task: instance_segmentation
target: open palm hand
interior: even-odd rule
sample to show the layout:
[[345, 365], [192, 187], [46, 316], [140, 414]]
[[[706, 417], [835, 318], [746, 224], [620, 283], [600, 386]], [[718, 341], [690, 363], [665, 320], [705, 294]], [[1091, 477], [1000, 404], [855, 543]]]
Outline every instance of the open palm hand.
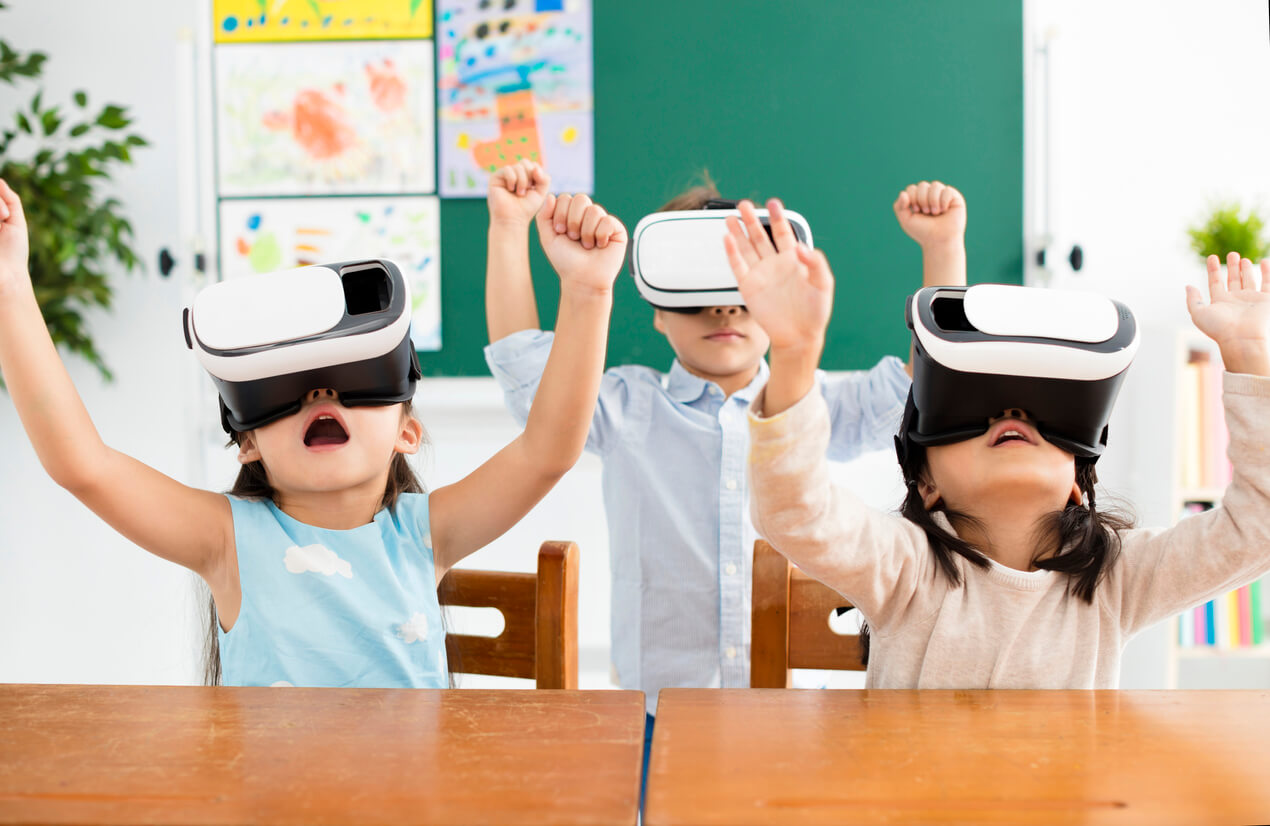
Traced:
[[1186, 287], [1188, 309], [1195, 325], [1219, 345], [1226, 371], [1270, 376], [1270, 259], [1263, 259], [1260, 264], [1261, 278], [1259, 287], [1256, 270], [1251, 261], [1232, 251], [1227, 257], [1227, 269], [1224, 275], [1217, 255], [1210, 255], [1207, 262], [1210, 301], [1205, 303], [1199, 290], [1191, 285]]
[[773, 350], [818, 348], [822, 345], [833, 303], [833, 276], [824, 255], [798, 242], [778, 200], [772, 199], [767, 202], [771, 229], [770, 240], [751, 202], [743, 200], [738, 206], [742, 218], [728, 217], [728, 234], [724, 237], [725, 251], [750, 314], [769, 336]]

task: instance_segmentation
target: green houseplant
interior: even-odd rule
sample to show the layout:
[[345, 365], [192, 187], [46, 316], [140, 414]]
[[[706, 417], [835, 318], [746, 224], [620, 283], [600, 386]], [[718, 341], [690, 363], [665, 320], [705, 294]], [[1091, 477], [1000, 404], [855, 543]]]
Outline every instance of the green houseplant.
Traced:
[[[129, 273], [141, 265], [132, 245], [134, 232], [117, 199], [103, 196], [97, 189], [110, 178], [112, 165], [131, 163], [131, 149], [147, 145], [141, 135], [124, 133], [132, 122], [123, 106], [108, 104], [93, 112], [85, 92], [75, 91], [72, 104], [47, 104], [38, 89], [25, 109], [20, 108], [0, 134], [0, 176], [21, 196], [30, 229], [30, 270], [35, 293], [54, 342], [94, 364], [106, 379], [111, 377], [84, 322], [83, 311], [93, 306], [110, 307], [112, 294], [107, 273], [116, 263]], [[40, 79], [46, 55], [40, 52], [20, 53], [0, 38], [0, 82], [15, 86]]]
[[1213, 207], [1205, 221], [1198, 226], [1188, 229], [1191, 247], [1202, 259], [1214, 254], [1223, 259], [1228, 252], [1237, 252], [1243, 257], [1258, 261], [1270, 254], [1270, 243], [1264, 236], [1265, 223], [1254, 209], [1248, 209], [1246, 217], [1237, 203], [1222, 203]]

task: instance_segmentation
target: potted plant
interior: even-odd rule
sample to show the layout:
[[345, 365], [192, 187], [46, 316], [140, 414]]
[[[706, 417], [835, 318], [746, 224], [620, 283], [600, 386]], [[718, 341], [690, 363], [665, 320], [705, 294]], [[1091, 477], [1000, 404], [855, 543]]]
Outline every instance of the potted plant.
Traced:
[[[111, 377], [83, 320], [83, 310], [95, 306], [110, 308], [112, 294], [107, 273], [118, 263], [127, 273], [142, 265], [133, 248], [133, 230], [117, 199], [101, 195], [99, 187], [110, 179], [113, 164], [131, 164], [131, 150], [148, 144], [137, 134], [123, 134], [132, 123], [124, 107], [110, 103], [93, 112], [85, 91], [74, 92], [72, 104], [48, 104], [38, 89], [27, 107], [14, 113], [12, 123], [0, 132], [0, 176], [21, 196], [30, 229], [30, 271], [36, 296], [54, 342], [93, 363], [107, 380]], [[20, 53], [0, 38], [0, 81], [14, 86], [39, 79], [47, 56], [41, 52]]]
[[1204, 223], [1188, 229], [1191, 248], [1202, 258], [1206, 259], [1211, 254], [1223, 259], [1228, 252], [1237, 252], [1243, 257], [1257, 262], [1270, 254], [1270, 242], [1264, 236], [1265, 223], [1255, 210], [1250, 208], [1245, 215], [1238, 203], [1221, 203], [1212, 208]]

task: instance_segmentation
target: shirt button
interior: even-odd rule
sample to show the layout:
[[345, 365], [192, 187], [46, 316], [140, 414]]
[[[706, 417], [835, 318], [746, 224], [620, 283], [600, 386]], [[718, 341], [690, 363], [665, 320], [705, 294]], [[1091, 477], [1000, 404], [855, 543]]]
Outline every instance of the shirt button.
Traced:
[[726, 574], [730, 576], [737, 574], [737, 568], [735, 564], [728, 564], [725, 569]]
[[735, 659], [737, 652], [736, 647], [729, 646], [726, 650], [726, 655], [728, 659]]
[[725, 487], [729, 490], [735, 490], [737, 487], [737, 483], [735, 479], [728, 479], [725, 483]]

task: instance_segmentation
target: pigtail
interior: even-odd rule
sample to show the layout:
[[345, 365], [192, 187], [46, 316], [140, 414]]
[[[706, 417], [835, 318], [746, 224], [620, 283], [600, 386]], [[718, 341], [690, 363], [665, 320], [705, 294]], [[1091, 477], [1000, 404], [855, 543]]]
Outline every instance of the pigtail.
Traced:
[[[964, 540], [945, 529], [933, 517], [933, 511], [926, 508], [919, 489], [918, 480], [925, 465], [925, 448], [911, 444], [901, 466], [906, 484], [906, 496], [900, 508], [900, 514], [924, 531], [940, 572], [949, 578], [955, 587], [962, 585], [962, 578], [954, 557], [959, 556], [978, 568], [987, 568], [990, 562], [983, 554]], [[969, 515], [947, 509], [941, 503], [936, 509], [943, 512], [951, 524], [972, 524], [978, 521]], [[867, 667], [870, 647], [868, 623], [862, 620], [860, 633], [861, 663]]]
[[1042, 532], [1038, 545], [1038, 554], [1053, 549], [1054, 555], [1032, 563], [1038, 568], [1067, 574], [1071, 579], [1070, 592], [1087, 603], [1092, 603], [1096, 588], [1118, 558], [1121, 547], [1120, 531], [1132, 528], [1135, 521], [1131, 513], [1118, 510], [1102, 512], [1097, 509], [1094, 489], [1098, 478], [1093, 463], [1084, 459], [1077, 459], [1076, 479], [1084, 498], [1083, 505], [1072, 504], [1056, 514]]

